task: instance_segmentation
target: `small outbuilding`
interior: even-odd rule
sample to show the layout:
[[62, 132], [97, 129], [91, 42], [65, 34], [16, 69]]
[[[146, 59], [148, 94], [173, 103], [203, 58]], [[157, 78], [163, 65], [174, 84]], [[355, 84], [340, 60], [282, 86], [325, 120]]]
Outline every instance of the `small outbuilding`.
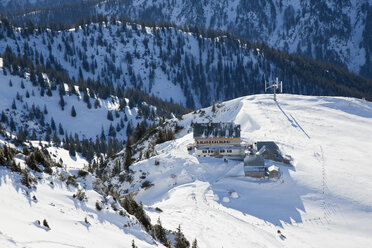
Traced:
[[244, 159], [244, 172], [245, 176], [253, 177], [257, 178], [261, 178], [265, 177], [265, 172], [264, 159], [261, 155], [253, 154], [249, 154], [251, 155], [247, 155]]
[[292, 160], [290, 156], [287, 156], [283, 157], [281, 153], [279, 148], [275, 142], [271, 141], [259, 141], [255, 143], [256, 149], [256, 150], [260, 151], [262, 147], [265, 147], [264, 151], [262, 154], [262, 156], [266, 159], [267, 159], [283, 163], [288, 164], [290, 164], [291, 160]]
[[265, 146], [265, 149], [263, 153], [262, 154], [263, 157], [267, 159], [273, 159], [271, 158], [276, 157], [280, 154], [279, 152], [279, 148], [276, 144], [275, 142], [271, 141], [258, 141], [256, 144], [256, 148], [258, 151], [262, 149], [261, 148]]
[[278, 166], [272, 165], [266, 168], [267, 170], [267, 174], [269, 178], [279, 178], [280, 172], [280, 170]]

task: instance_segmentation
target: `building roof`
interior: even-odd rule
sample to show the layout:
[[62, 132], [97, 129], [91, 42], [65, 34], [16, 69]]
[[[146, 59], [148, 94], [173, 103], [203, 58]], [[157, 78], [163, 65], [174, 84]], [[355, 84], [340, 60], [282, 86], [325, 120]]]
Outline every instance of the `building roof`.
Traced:
[[274, 165], [269, 166], [267, 169], [269, 172], [275, 171], [279, 171], [279, 167]]
[[244, 167], [250, 166], [259, 167], [264, 167], [264, 157], [263, 159], [262, 155], [247, 155], [244, 159]]
[[236, 124], [232, 122], [224, 122], [214, 123], [211, 122], [207, 123], [194, 123], [193, 128], [193, 138], [205, 139], [212, 138], [240, 138], [240, 125]]
[[279, 148], [276, 144], [275, 142], [271, 141], [258, 141], [257, 144], [257, 150], [259, 150], [264, 146], [265, 146], [265, 150], [271, 153], [274, 152], [278, 151], [279, 149]]

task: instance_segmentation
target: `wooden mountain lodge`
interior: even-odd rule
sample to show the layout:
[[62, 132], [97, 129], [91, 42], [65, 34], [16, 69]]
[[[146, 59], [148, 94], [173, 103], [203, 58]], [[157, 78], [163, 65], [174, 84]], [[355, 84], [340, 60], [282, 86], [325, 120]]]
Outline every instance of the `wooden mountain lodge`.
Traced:
[[226, 156], [239, 158], [243, 158], [245, 155], [245, 147], [241, 145], [240, 130], [240, 125], [235, 124], [232, 122], [224, 122], [214, 123], [210, 122], [208, 123], [194, 123], [193, 128], [193, 136], [195, 140], [195, 154], [198, 156], [210, 156], [219, 157]]

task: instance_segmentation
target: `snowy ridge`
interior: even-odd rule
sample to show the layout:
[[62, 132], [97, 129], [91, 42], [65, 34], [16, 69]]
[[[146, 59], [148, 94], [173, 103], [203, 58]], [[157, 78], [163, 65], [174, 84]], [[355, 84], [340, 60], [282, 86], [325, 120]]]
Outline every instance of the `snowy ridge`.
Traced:
[[123, 89], [134, 88], [163, 99], [186, 106], [191, 109], [210, 105], [213, 100], [222, 101], [250, 94], [264, 93], [263, 82], [279, 76], [285, 82], [283, 90], [288, 93], [316, 95], [339, 95], [370, 99], [371, 81], [336, 67], [295, 56], [284, 54], [266, 47], [257, 48], [255, 44], [218, 35], [218, 33], [212, 33], [211, 37], [173, 27], [147, 27], [136, 23], [100, 21], [99, 23], [91, 23], [72, 29], [59, 31], [45, 29], [15, 28], [4, 23], [0, 24], [5, 36], [0, 45], [0, 52], [14, 53], [26, 57], [35, 64], [40, 64], [68, 72], [69, 76], [77, 82], [80, 78], [98, 80], [100, 84], [109, 85]]
[[[338, 65], [346, 65], [351, 71], [359, 73], [362, 67], [369, 64], [365, 62], [370, 59], [365, 51], [371, 49], [366, 43], [368, 38], [362, 33], [370, 28], [366, 22], [369, 14], [368, 5], [371, 5], [369, 0], [360, 1], [356, 0], [351, 0], [340, 2], [332, 0], [324, 2], [314, 3], [309, 0], [261, 1], [249, 2], [236, 0], [232, 1], [195, 1], [187, 2], [177, 1], [171, 4], [166, 1], [160, 1], [152, 2], [140, 0], [130, 1], [129, 6], [127, 2], [120, 1], [114, 0], [102, 4], [98, 9], [99, 13], [119, 16], [122, 15], [137, 19], [169, 21], [181, 26], [190, 25], [228, 31], [240, 36], [249, 38], [250, 40], [263, 42], [273, 47], [293, 53], [305, 54], [319, 60], [329, 61]], [[145, 14], [151, 10], [156, 12], [149, 16]]]
[[[132, 0], [74, 0], [55, 2], [57, 1], [26, 1], [22, 0], [12, 1], [5, 0], [0, 3], [10, 13], [10, 17], [20, 25], [30, 19], [40, 24], [66, 22], [74, 23], [84, 16], [95, 16], [99, 14], [118, 17], [129, 17], [135, 20], [158, 22], [171, 22], [181, 26], [185, 25], [227, 31], [250, 40], [263, 42], [272, 47], [293, 53], [302, 54], [320, 60], [347, 67], [351, 71], [371, 78], [371, 39], [367, 34], [371, 28], [371, 0], [349, 0], [340, 2], [336, 0], [329, 0], [325, 2], [314, 2], [310, 0], [288, 0], [260, 1], [250, 2], [238, 0], [228, 1], [170, 1], [160, 0], [154, 1]], [[16, 11], [12, 17], [12, 10], [19, 10], [23, 7], [32, 7], [29, 11], [19, 13]], [[67, 21], [66, 16], [70, 17]]]
[[[255, 95], [236, 99], [221, 104], [214, 115], [209, 108], [185, 115], [178, 124], [184, 126], [177, 139], [155, 146], [159, 155], [132, 165], [133, 175], [133, 182], [119, 182], [117, 177], [111, 182], [123, 192], [136, 192], [136, 198], [144, 203], [152, 220], [159, 217], [166, 228], [174, 228], [181, 224], [187, 238], [191, 240], [196, 237], [201, 247], [325, 247], [331, 246], [342, 247], [366, 247], [371, 240], [368, 229], [371, 224], [372, 194], [366, 189], [372, 187], [369, 179], [372, 175], [369, 169], [371, 162], [368, 156], [371, 145], [367, 137], [371, 136], [372, 114], [372, 103], [351, 98], [309, 97], [293, 95], [278, 95], [278, 104], [273, 101], [271, 95]], [[193, 142], [192, 133], [188, 133], [190, 122], [207, 122], [211, 118], [217, 121], [234, 121], [241, 125], [242, 139], [248, 142], [260, 140], [273, 140], [278, 144], [282, 152], [293, 157], [293, 167], [266, 160], [266, 165], [274, 164], [280, 167], [282, 175], [279, 180], [257, 180], [244, 177], [242, 162], [211, 158], [197, 158], [185, 148]], [[147, 189], [141, 188], [141, 184], [147, 180], [154, 185]], [[162, 213], [152, 210], [156, 207], [162, 209]], [[155, 165], [155, 161], [159, 161], [159, 165]], [[278, 229], [283, 235], [277, 234]]]

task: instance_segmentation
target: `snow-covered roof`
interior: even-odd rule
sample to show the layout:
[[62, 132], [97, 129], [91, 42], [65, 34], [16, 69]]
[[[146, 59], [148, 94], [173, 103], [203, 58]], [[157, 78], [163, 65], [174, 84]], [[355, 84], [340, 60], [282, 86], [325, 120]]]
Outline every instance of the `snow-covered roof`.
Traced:
[[262, 156], [263, 155], [249, 155], [244, 158], [244, 167], [251, 166], [255, 166], [264, 167], [264, 160]]
[[269, 172], [275, 171], [278, 171], [279, 169], [279, 167], [274, 165], [269, 166], [267, 169]]
[[259, 150], [264, 146], [265, 146], [265, 150], [271, 153], [277, 152], [279, 149], [279, 148], [276, 144], [275, 142], [271, 141], [258, 141], [257, 144], [257, 150]]

